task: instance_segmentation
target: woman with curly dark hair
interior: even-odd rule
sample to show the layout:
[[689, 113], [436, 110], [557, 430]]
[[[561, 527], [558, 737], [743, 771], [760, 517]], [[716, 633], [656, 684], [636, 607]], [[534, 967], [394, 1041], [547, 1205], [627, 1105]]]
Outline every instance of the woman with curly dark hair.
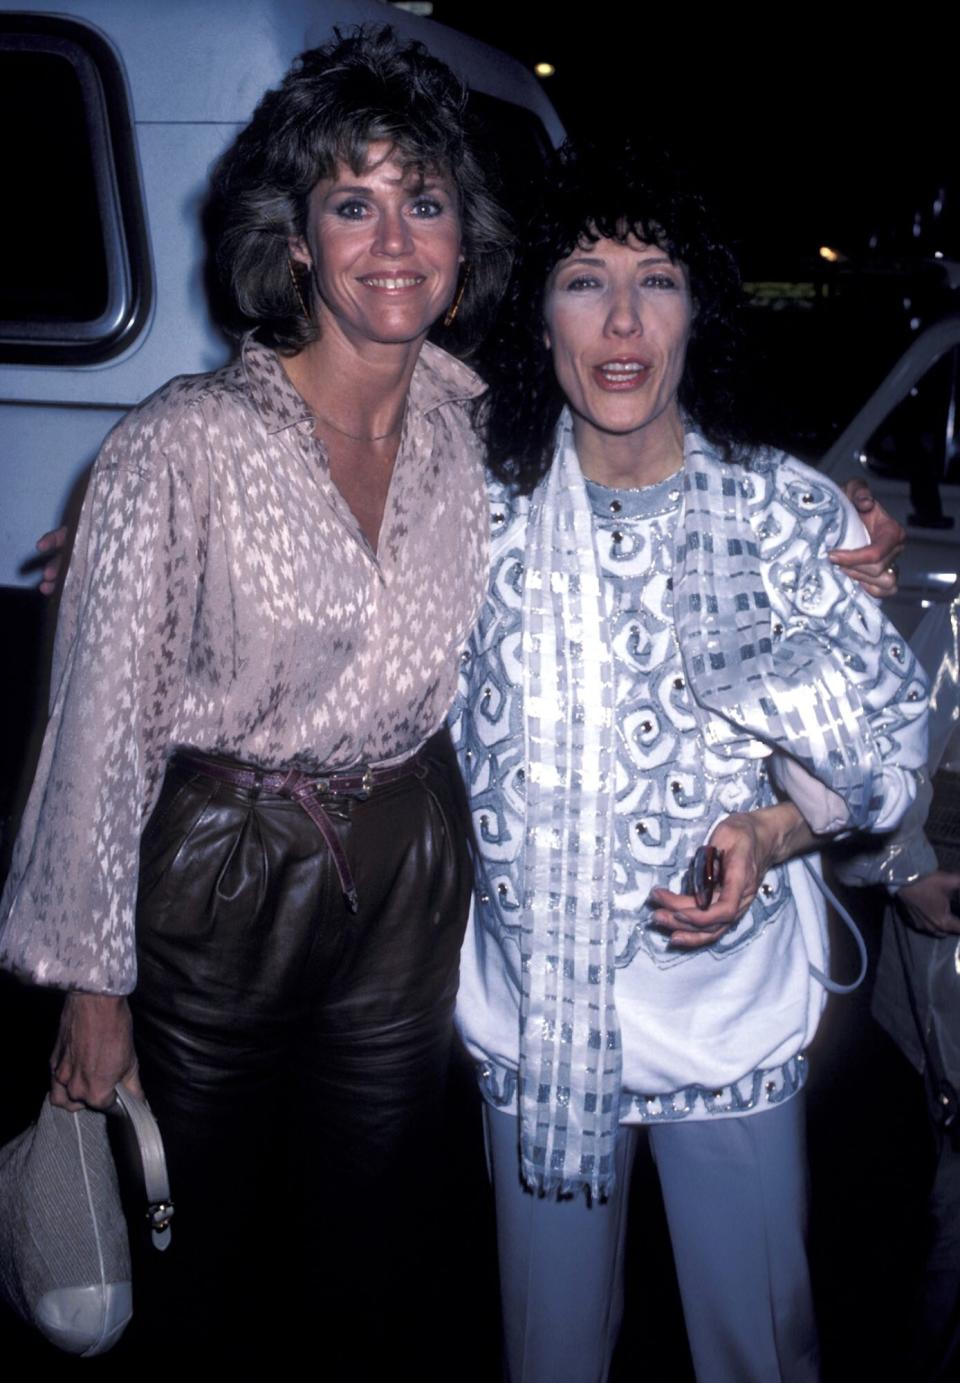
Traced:
[[655, 164], [593, 151], [562, 156], [516, 267], [506, 320], [491, 353], [492, 578], [464, 671], [454, 730], [478, 840], [479, 884], [462, 960], [458, 1020], [479, 1070], [497, 1212], [506, 1353], [510, 1383], [595, 1383], [606, 1378], [622, 1312], [623, 1250], [631, 1167], [641, 1133], [648, 1138], [663, 1192], [694, 1366], [702, 1383], [816, 1379], [817, 1343], [804, 1241], [806, 1196], [803, 1127], [805, 1056], [830, 985], [816, 842], [841, 830], [888, 830], [907, 808], [924, 755], [926, 686], [907, 645], [827, 554], [864, 541], [857, 513], [834, 486], [795, 459], [747, 444], [734, 410], [735, 266], [697, 198]]
[[[455, 690], [457, 657], [481, 603], [488, 567], [482, 456], [472, 420], [480, 379], [426, 336], [442, 321], [461, 344], [499, 295], [510, 257], [507, 230], [464, 129], [465, 87], [423, 48], [383, 30], [364, 30], [302, 55], [222, 160], [213, 180], [217, 260], [242, 344], [235, 362], [213, 374], [175, 379], [119, 423], [95, 464], [61, 607], [51, 719], [3, 900], [2, 963], [37, 983], [68, 990], [52, 1067], [54, 1104], [107, 1107], [117, 1081], [145, 1089], [164, 1134], [177, 1210], [172, 1250], [137, 1275], [137, 1319], [162, 1348], [210, 1350], [218, 1363], [302, 1347], [326, 1321], [322, 1361], [341, 1376], [365, 1376], [360, 1354], [380, 1342], [397, 1351], [405, 1303], [409, 1333], [422, 1335], [422, 1220], [439, 1153], [437, 1131], [469, 885], [462, 789], [443, 723]], [[330, 1365], [338, 1341], [351, 1365]]]

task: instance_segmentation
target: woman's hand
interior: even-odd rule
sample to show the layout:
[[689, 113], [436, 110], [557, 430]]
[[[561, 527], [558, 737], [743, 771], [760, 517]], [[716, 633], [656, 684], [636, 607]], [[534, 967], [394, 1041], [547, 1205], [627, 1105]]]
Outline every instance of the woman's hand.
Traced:
[[730, 815], [714, 829], [709, 838], [710, 844], [722, 850], [724, 857], [723, 883], [717, 896], [708, 909], [698, 909], [692, 896], [675, 894], [660, 888], [652, 890], [651, 901], [657, 906], [652, 918], [652, 924], [671, 933], [671, 945], [679, 949], [695, 949], [710, 945], [736, 924], [752, 905], [765, 875], [772, 867], [815, 847], [817, 840], [792, 801], [769, 807]]
[[960, 934], [960, 917], [950, 910], [951, 897], [960, 893], [960, 874], [937, 870], [924, 876], [914, 882], [899, 889], [897, 895], [907, 909], [913, 927], [925, 934], [937, 937]]
[[132, 1020], [126, 999], [113, 996], [70, 992], [65, 999], [57, 1039], [51, 1059], [51, 1103], [69, 1110], [109, 1108], [115, 1101], [115, 1085], [121, 1081], [135, 1094], [142, 1097], [132, 1037]]
[[828, 554], [830, 560], [859, 582], [869, 594], [879, 599], [894, 595], [898, 589], [896, 560], [904, 550], [907, 534], [900, 524], [875, 499], [865, 481], [855, 477], [846, 483], [844, 491], [857, 510], [868, 532], [871, 541], [869, 545], [855, 549], [845, 550], [836, 549]]
[[41, 593], [48, 596], [54, 592], [57, 586], [64, 558], [68, 532], [68, 527], [64, 526], [44, 534], [36, 543], [36, 549], [43, 555], [49, 554], [49, 559], [43, 567], [38, 588]]

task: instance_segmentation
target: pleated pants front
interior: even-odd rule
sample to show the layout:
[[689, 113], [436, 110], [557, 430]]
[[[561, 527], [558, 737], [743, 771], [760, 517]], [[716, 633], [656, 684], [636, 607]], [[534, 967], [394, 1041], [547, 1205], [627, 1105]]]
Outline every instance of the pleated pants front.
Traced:
[[173, 763], [143, 842], [138, 928], [139, 982], [132, 1003], [143, 1085], [165, 1139], [176, 1211], [169, 1254], [139, 1253], [135, 1314], [140, 1339], [172, 1341], [192, 1356], [245, 1363], [311, 1352], [330, 1377], [362, 1377], [380, 1355], [417, 1349], [437, 1262], [427, 1207], [440, 1149], [439, 1129], [461, 945], [470, 889], [465, 808], [459, 775], [445, 732], [431, 740], [416, 774], [377, 788], [367, 800], [330, 798], [327, 807], [356, 882], [360, 910], [349, 913], [330, 854], [316, 826], [295, 802], [225, 785]]

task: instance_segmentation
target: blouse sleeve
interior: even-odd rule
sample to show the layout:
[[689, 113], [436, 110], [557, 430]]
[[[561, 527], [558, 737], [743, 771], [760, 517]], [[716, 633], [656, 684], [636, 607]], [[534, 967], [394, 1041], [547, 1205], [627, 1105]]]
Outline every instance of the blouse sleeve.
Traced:
[[109, 437], [94, 467], [67, 577], [56, 640], [49, 721], [0, 907], [0, 964], [39, 984], [112, 994], [131, 992], [136, 980], [134, 925], [141, 832], [158, 795], [182, 697], [203, 562], [208, 497], [201, 479], [205, 441], [196, 410], [165, 408], [160, 395], [129, 415]]
[[957, 683], [957, 669], [960, 664], [960, 593], [955, 589], [952, 599], [943, 605], [932, 607], [922, 619], [912, 639], [913, 649], [929, 676], [932, 691], [930, 702], [930, 741], [926, 775], [922, 775], [917, 797], [893, 834], [871, 842], [856, 842], [853, 851], [842, 853], [836, 864], [838, 874], [846, 884], [881, 884], [894, 891], [939, 868], [937, 856], [923, 829], [933, 796], [930, 776], [936, 772], [960, 725], [960, 688]]
[[878, 764], [868, 829], [881, 832], [894, 829], [916, 796], [918, 772], [925, 766], [927, 750], [927, 680], [909, 645], [885, 616], [879, 604], [841, 570], [826, 559], [831, 549], [857, 547], [869, 541], [859, 516], [844, 495], [829, 480], [791, 458], [782, 464], [781, 483], [785, 504], [802, 515], [803, 540], [796, 561], [786, 561], [780, 573], [780, 587], [792, 607], [792, 620], [805, 622], [824, 645], [826, 655], [841, 662], [844, 673], [857, 692]]

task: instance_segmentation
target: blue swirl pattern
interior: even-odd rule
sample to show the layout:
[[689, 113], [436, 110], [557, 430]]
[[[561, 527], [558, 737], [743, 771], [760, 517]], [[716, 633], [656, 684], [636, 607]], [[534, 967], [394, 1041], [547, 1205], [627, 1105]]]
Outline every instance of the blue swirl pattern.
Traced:
[[[788, 865], [769, 871], [751, 909], [734, 929], [700, 952], [675, 951], [650, 922], [649, 892], [658, 885], [679, 891], [687, 864], [719, 818], [776, 801], [767, 770], [769, 749], [749, 736], [731, 740], [718, 717], [708, 718], [692, 702], [675, 629], [674, 574], [684, 482], [679, 476], [643, 490], [611, 490], [586, 482], [614, 662], [616, 714], [616, 766], [612, 914], [615, 930], [616, 1006], [625, 1034], [620, 1120], [632, 1123], [743, 1115], [789, 1098], [807, 1078], [802, 1051], [815, 1029], [822, 993], [810, 978], [807, 958], [823, 964], [822, 922], [816, 901], [805, 901], [799, 917]], [[490, 484], [492, 581], [475, 635], [462, 656], [460, 685], [451, 725], [467, 786], [479, 851], [475, 911], [464, 954], [460, 1021], [487, 1099], [497, 1105], [515, 1106], [521, 977], [520, 919], [524, 896], [525, 762], [521, 636], [525, 549], [530, 501]], [[762, 581], [754, 595], [759, 635], [789, 656], [810, 634], [855, 692], [879, 756], [880, 829], [899, 818], [914, 789], [912, 769], [923, 761], [925, 686], [909, 648], [873, 604], [822, 556], [845, 539], [848, 510], [835, 488], [791, 458], [765, 455], [733, 468], [728, 483], [739, 486], [747, 502], [751, 549]], [[675, 1086], [654, 1074], [671, 1071]]]

